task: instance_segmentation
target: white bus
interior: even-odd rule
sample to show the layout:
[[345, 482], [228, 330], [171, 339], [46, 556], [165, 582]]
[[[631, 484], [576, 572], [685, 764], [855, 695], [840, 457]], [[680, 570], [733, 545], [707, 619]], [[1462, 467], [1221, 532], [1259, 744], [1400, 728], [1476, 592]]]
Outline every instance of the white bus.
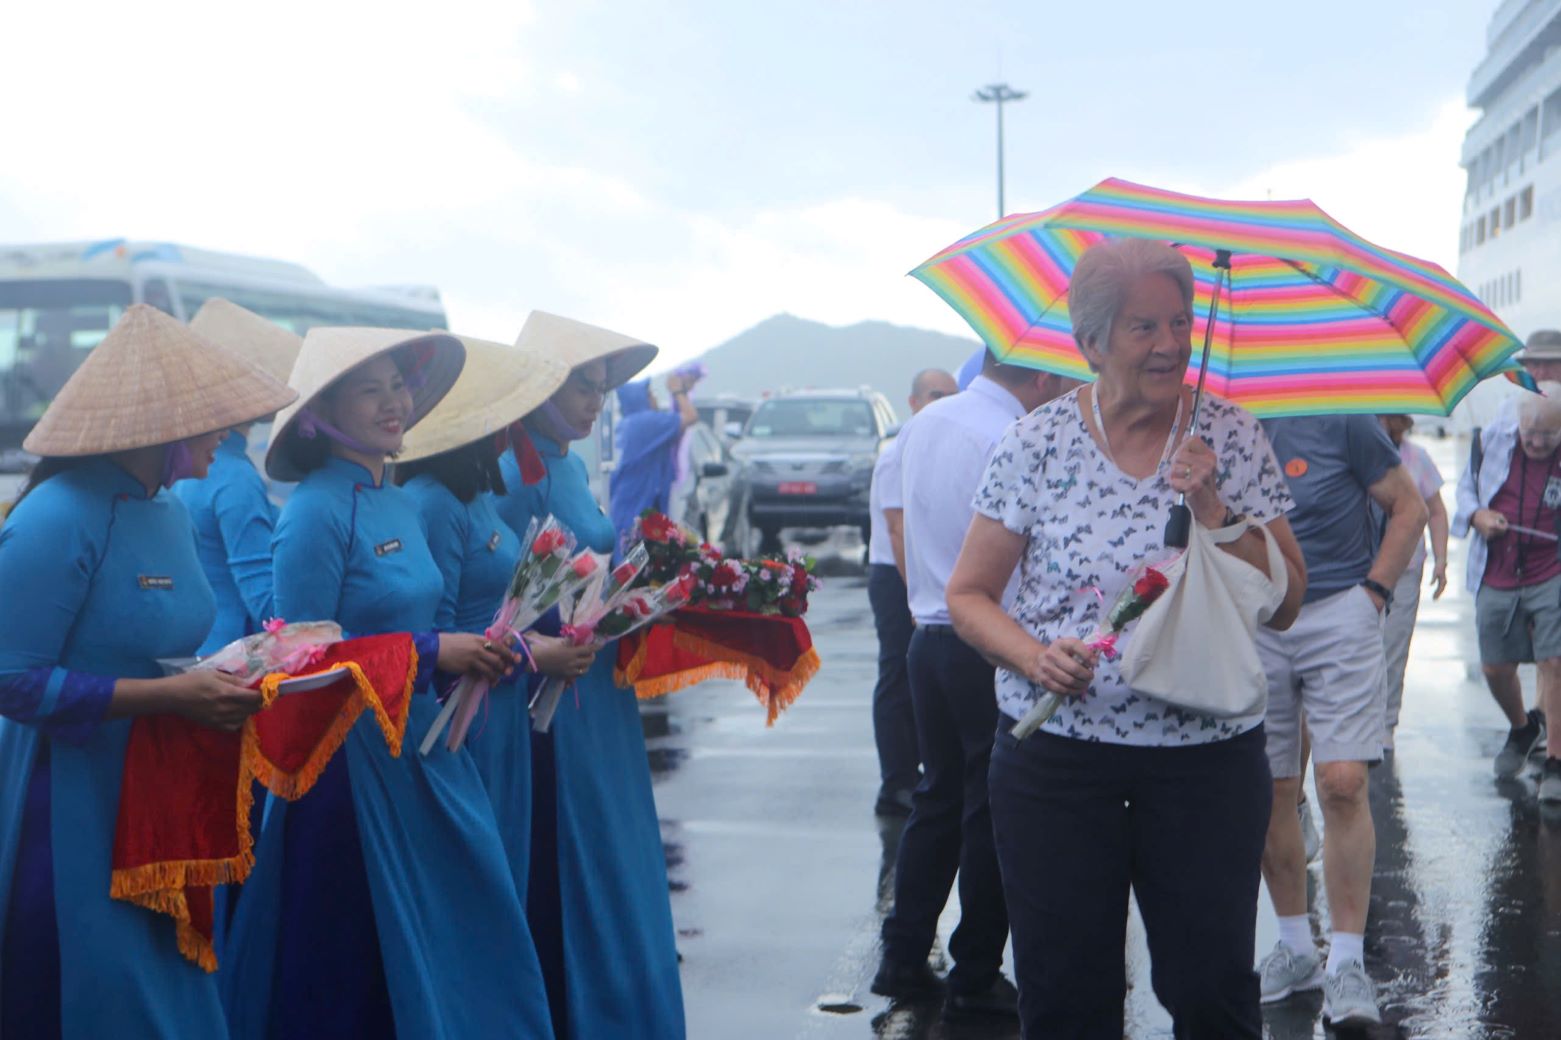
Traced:
[[301, 334], [316, 325], [362, 325], [423, 330], [448, 327], [438, 290], [428, 287], [393, 287], [349, 290], [330, 287], [309, 270], [289, 262], [213, 252], [171, 244], [112, 239], [99, 242], [0, 246], [0, 449], [15, 466], [17, 447], [60, 387], [131, 303], [144, 302], [187, 322], [208, 297], [222, 296]]

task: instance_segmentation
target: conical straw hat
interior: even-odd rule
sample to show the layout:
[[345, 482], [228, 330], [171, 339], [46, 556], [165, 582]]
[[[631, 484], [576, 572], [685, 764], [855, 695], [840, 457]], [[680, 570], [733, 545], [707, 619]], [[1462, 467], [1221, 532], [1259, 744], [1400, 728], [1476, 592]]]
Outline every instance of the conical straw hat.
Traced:
[[207, 300], [189, 323], [190, 328], [206, 339], [253, 363], [281, 382], [288, 380], [302, 344], [302, 337], [265, 318], [223, 298], [214, 297]]
[[466, 350], [466, 363], [454, 387], [415, 430], [408, 431], [398, 461], [405, 462], [431, 457], [466, 445], [504, 429], [545, 402], [567, 379], [570, 369], [565, 363], [550, 354], [463, 336], [459, 337]]
[[175, 319], [148, 305], [132, 304], [61, 389], [23, 443], [26, 451], [43, 457], [75, 457], [123, 451], [173, 442], [249, 422], [274, 412], [296, 400], [295, 392], [246, 360], [210, 342]]
[[280, 449], [301, 409], [310, 404], [336, 380], [366, 360], [394, 351], [416, 355], [421, 382], [412, 389], [413, 411], [405, 426], [409, 432], [453, 387], [464, 363], [464, 349], [459, 339], [446, 333], [360, 327], [315, 327], [306, 334], [288, 384], [299, 393], [298, 399], [276, 417], [266, 459], [266, 471], [272, 479], [295, 482], [304, 478]]
[[627, 382], [655, 358], [659, 349], [642, 341], [591, 325], [541, 311], [532, 311], [515, 343], [517, 347], [544, 352], [560, 359], [572, 370], [590, 361], [606, 358], [607, 388], [612, 389]]

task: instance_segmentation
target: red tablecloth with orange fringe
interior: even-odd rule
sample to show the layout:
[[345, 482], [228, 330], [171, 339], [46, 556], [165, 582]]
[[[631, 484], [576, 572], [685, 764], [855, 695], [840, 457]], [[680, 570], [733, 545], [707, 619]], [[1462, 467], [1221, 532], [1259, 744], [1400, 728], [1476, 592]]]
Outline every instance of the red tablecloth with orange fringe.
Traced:
[[[173, 917], [181, 953], [210, 972], [218, 967], [213, 946], [213, 885], [242, 882], [254, 863], [250, 822], [253, 779], [283, 799], [296, 800], [311, 788], [364, 710], [372, 712], [394, 756], [400, 753], [418, 662], [411, 635], [391, 634], [349, 640], [327, 646], [323, 659], [298, 676], [267, 674], [259, 686], [265, 705], [238, 733], [223, 733], [174, 716], [141, 716], [133, 721], [126, 751], [112, 862], [111, 896]], [[321, 689], [279, 697], [278, 685], [286, 679], [328, 671], [345, 666], [350, 674]]]
[[619, 640], [615, 677], [620, 686], [632, 686], [640, 699], [658, 697], [714, 677], [744, 681], [766, 709], [768, 725], [773, 725], [780, 712], [791, 706], [821, 665], [808, 628], [803, 618], [686, 606], [670, 615], [670, 621], [651, 625]]

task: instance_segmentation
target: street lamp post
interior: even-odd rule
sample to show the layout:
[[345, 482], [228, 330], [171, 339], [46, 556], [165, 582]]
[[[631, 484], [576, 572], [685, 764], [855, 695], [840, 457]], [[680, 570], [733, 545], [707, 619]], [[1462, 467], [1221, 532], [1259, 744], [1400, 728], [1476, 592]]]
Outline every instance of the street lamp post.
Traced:
[[1002, 218], [1006, 212], [1004, 197], [1004, 140], [1003, 103], [1022, 100], [1027, 97], [1027, 92], [1013, 90], [1007, 83], [991, 84], [977, 91], [973, 96], [973, 100], [984, 103], [991, 102], [996, 104], [997, 128], [997, 176], [998, 218]]

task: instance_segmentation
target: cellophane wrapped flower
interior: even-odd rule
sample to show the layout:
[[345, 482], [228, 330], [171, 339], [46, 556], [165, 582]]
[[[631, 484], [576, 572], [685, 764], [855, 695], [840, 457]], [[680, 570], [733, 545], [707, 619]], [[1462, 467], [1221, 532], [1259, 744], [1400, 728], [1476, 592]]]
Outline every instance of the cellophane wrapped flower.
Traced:
[[[595, 628], [600, 619], [614, 609], [633, 593], [633, 583], [650, 559], [645, 546], [641, 543], [633, 547], [616, 567], [608, 569], [606, 556], [593, 557], [599, 565], [590, 581], [573, 595], [567, 597], [561, 609], [562, 635], [576, 645], [583, 646], [596, 642]], [[540, 686], [529, 705], [534, 727], [541, 732], [547, 732], [568, 682], [560, 677], [548, 676]]]
[[[589, 553], [574, 556], [575, 539], [555, 517], [534, 518], [521, 542], [524, 548], [503, 600], [484, 636], [489, 642], [513, 645], [539, 618], [605, 569], [601, 559]], [[421, 754], [427, 755], [448, 724], [447, 747], [452, 751], [460, 749], [491, 682], [468, 675], [459, 679], [420, 747]]]
[[[1093, 634], [1085, 641], [1086, 646], [1110, 659], [1117, 655], [1116, 646], [1128, 624], [1138, 619], [1169, 587], [1169, 580], [1161, 570], [1153, 566], [1143, 566], [1132, 582], [1120, 593]], [[1046, 722], [1060, 708], [1063, 697], [1049, 692], [1038, 700], [1014, 727], [1011, 734], [1023, 740]]]
[[271, 619], [265, 623], [264, 630], [237, 640], [179, 670], [209, 669], [240, 677], [249, 685], [257, 683], [267, 674], [281, 672], [294, 675], [305, 672], [322, 658], [328, 646], [342, 640], [342, 631], [337, 623], [329, 621], [302, 622], [289, 624], [279, 619]]

